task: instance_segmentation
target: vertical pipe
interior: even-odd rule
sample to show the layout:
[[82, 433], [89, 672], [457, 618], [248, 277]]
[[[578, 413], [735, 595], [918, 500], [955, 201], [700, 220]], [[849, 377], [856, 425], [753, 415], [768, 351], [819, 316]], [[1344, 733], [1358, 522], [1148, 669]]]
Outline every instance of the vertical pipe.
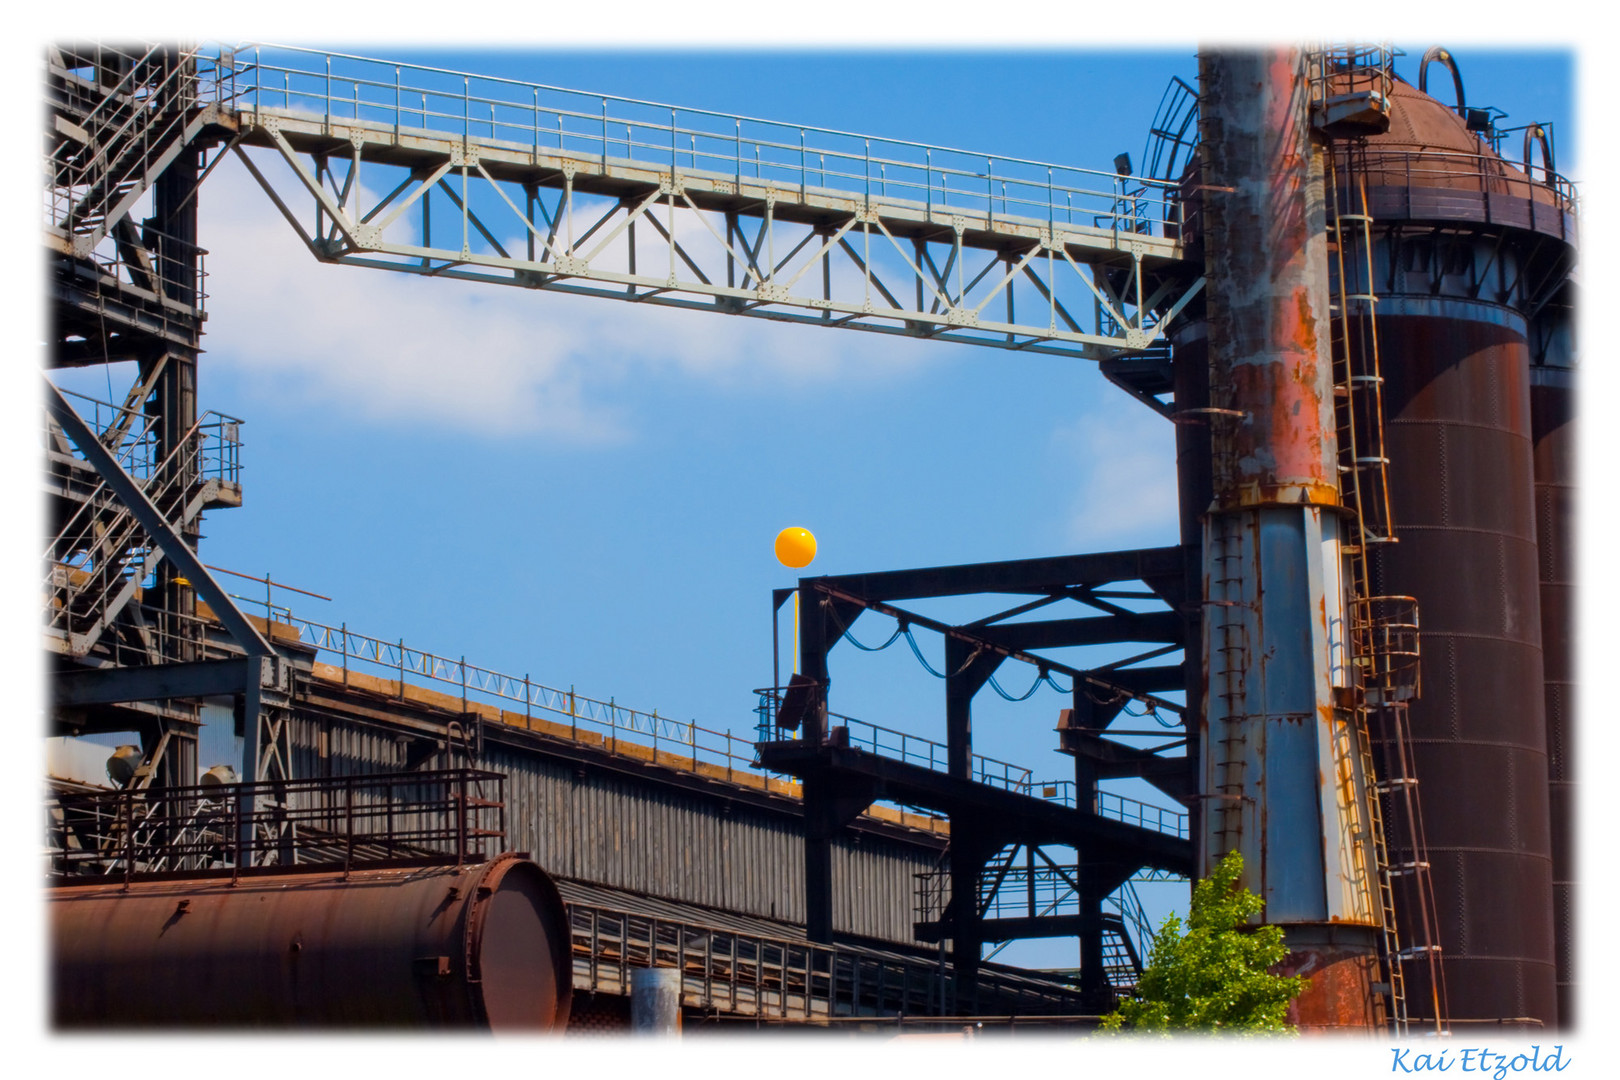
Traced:
[[1367, 1027], [1376, 1021], [1372, 991], [1377, 919], [1357, 835], [1364, 792], [1337, 790], [1333, 734], [1344, 718], [1336, 712], [1331, 657], [1340, 612], [1337, 454], [1328, 327], [1329, 309], [1322, 150], [1310, 137], [1303, 52], [1286, 48], [1200, 53], [1200, 128], [1204, 182], [1210, 405], [1232, 413], [1211, 414], [1212, 506], [1204, 527], [1205, 616], [1201, 647], [1208, 686], [1201, 791], [1208, 801], [1201, 854], [1205, 871], [1229, 849], [1243, 853], [1246, 884], [1265, 900], [1264, 922], [1283, 926], [1291, 951], [1288, 967], [1313, 981], [1296, 1006], [1297, 1022], [1316, 1028]]

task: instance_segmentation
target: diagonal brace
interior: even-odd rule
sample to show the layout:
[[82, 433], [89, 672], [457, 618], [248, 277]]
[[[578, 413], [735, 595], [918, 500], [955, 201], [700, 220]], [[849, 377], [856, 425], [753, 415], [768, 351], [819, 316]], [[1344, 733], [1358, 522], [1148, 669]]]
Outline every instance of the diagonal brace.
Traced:
[[208, 603], [227, 630], [250, 656], [276, 656], [270, 644], [237, 608], [229, 595], [220, 587], [184, 540], [146, 495], [139, 485], [116, 461], [56, 387], [45, 379], [47, 409], [164, 554], [190, 581], [193, 589]]

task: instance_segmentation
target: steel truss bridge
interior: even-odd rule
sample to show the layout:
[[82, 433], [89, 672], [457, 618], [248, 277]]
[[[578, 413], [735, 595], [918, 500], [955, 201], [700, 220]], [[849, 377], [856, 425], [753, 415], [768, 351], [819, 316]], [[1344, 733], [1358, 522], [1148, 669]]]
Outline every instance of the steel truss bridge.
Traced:
[[[1200, 287], [1180, 272], [1179, 207], [1171, 185], [1085, 170], [330, 53], [256, 47], [215, 57], [216, 91], [226, 118], [237, 125], [235, 150], [318, 259], [392, 270], [1094, 359], [1150, 347]], [[285, 170], [279, 177], [242, 151], [247, 147], [273, 148]]]

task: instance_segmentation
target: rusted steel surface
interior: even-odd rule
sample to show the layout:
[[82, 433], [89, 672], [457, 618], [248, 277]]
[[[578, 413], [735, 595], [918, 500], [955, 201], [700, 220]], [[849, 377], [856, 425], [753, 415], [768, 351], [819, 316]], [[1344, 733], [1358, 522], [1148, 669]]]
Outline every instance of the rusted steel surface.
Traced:
[[1576, 868], [1575, 669], [1576, 598], [1575, 528], [1576, 435], [1574, 371], [1565, 367], [1532, 367], [1530, 387], [1544, 674], [1544, 699], [1546, 707], [1556, 972], [1560, 1024], [1568, 1028], [1575, 1023], [1575, 894]]
[[[1555, 887], [1557, 781], [1548, 789], [1549, 754], [1567, 753], [1568, 725], [1551, 717], [1567, 699], [1563, 673], [1543, 677], [1543, 643], [1556, 650], [1573, 590], [1573, 569], [1564, 559], [1573, 474], [1563, 469], [1558, 406], [1550, 396], [1533, 417], [1525, 312], [1545, 305], [1574, 262], [1575, 210], [1568, 189], [1558, 189], [1490, 153], [1452, 108], [1397, 82], [1389, 131], [1368, 141], [1365, 172], [1374, 223], [1373, 253], [1384, 386], [1386, 449], [1398, 544], [1379, 548], [1373, 563], [1375, 592], [1415, 595], [1422, 611], [1422, 697], [1411, 706], [1410, 723], [1451, 1019], [1484, 1021], [1530, 1016], [1552, 1025], [1560, 1017], [1553, 976], [1556, 947], [1571, 935], [1554, 931]], [[1424, 963], [1411, 963], [1406, 992], [1416, 1020], [1433, 998]], [[1397, 912], [1404, 926], [1418, 925], [1418, 904], [1397, 878]], [[1390, 854], [1395, 863], [1415, 857], [1399, 843]], [[1569, 336], [1543, 331], [1550, 348]], [[1532, 453], [1532, 434], [1550, 441]]]
[[1575, 242], [1576, 222], [1571, 195], [1545, 183], [1539, 168], [1533, 176], [1487, 149], [1453, 108], [1396, 79], [1391, 90], [1390, 130], [1371, 140], [1365, 175], [1373, 219], [1385, 223], [1406, 219], [1465, 221], [1512, 226]]
[[57, 886], [48, 892], [53, 1022], [62, 1028], [357, 1028], [439, 1027], [529, 1031], [559, 1030], [566, 1025], [572, 992], [569, 925], [557, 888], [537, 864], [507, 855], [477, 866], [403, 870], [378, 870], [255, 878]]
[[[1537, 473], [1532, 482], [1523, 316], [1554, 291], [1574, 261], [1575, 211], [1568, 192], [1528, 180], [1523, 171], [1489, 154], [1452, 109], [1397, 81], [1390, 131], [1369, 141], [1366, 157], [1375, 249], [1370, 259], [1351, 249], [1346, 265], [1372, 264], [1384, 355], [1386, 442], [1399, 542], [1375, 560], [1374, 592], [1417, 595], [1423, 608], [1423, 699], [1413, 706], [1417, 762], [1454, 1017], [1551, 1016], [1552, 910], [1556, 902], [1558, 956], [1571, 957], [1570, 887], [1549, 887], [1549, 846], [1559, 866], [1572, 843], [1572, 790], [1561, 770], [1572, 760], [1568, 660], [1552, 657], [1573, 606], [1573, 572], [1567, 556], [1573, 473], [1561, 471], [1565, 422], [1537, 405]], [[1218, 341], [1244, 292], [1218, 286], [1218, 274], [1246, 274], [1258, 290], [1283, 260], [1243, 262], [1243, 226], [1295, 236], [1299, 210], [1263, 207], [1263, 196], [1280, 189], [1266, 175], [1221, 164], [1263, 143], [1229, 116], [1231, 88], [1264, 83], [1253, 58], [1243, 78], [1202, 60], [1205, 173], [1188, 172], [1188, 221], [1204, 221], [1203, 243], [1188, 246], [1208, 259], [1212, 400], [1199, 397], [1195, 371], [1205, 350], [1186, 326], [1177, 343], [1177, 408], [1220, 406], [1225, 356]], [[1223, 444], [1217, 417], [1212, 452], [1201, 457], [1198, 427], [1177, 426], [1184, 530], [1202, 514], [1203, 468], [1237, 476], [1237, 489], [1215, 499], [1225, 507], [1254, 496], [1244, 482], [1245, 431]], [[1230, 598], [1206, 592], [1204, 678], [1209, 693], [1207, 763], [1220, 759], [1222, 647], [1254, 650], [1252, 642], [1220, 640]], [[1420, 978], [1406, 987], [1416, 1018], [1432, 995]], [[1570, 352], [1569, 333], [1543, 329], [1540, 341]], [[1206, 552], [1206, 581], [1220, 579], [1220, 552]], [[1206, 816], [1218, 819], [1222, 792], [1206, 788]], [[1542, 681], [1541, 637], [1548, 636], [1547, 682]], [[1548, 753], [1555, 757], [1550, 800], [1545, 785]], [[1542, 536], [1540, 585], [1535, 574], [1538, 527]], [[1218, 826], [1203, 829], [1209, 845], [1221, 840]], [[1268, 577], [1256, 595], [1266, 597], [1277, 585]], [[1228, 724], [1227, 737], [1248, 737]]]
[[1352, 927], [1292, 927], [1286, 938], [1290, 952], [1275, 970], [1276, 974], [1306, 976], [1310, 981], [1309, 989], [1290, 1003], [1287, 1020], [1308, 1034], [1366, 1033], [1385, 1024], [1381, 998], [1368, 993], [1368, 984], [1381, 978], [1375, 943], [1370, 932]]
[[1337, 505], [1339, 500], [1327, 318], [1329, 307], [1321, 154], [1311, 148], [1305, 104], [1307, 88], [1299, 49], [1259, 52], [1225, 50], [1200, 57], [1204, 232], [1212, 377], [1211, 405], [1241, 411], [1243, 419], [1215, 427], [1217, 463], [1216, 499], [1223, 508], [1280, 502]]
[[1203, 838], [1206, 864], [1233, 848], [1245, 856], [1245, 883], [1266, 901], [1266, 923], [1377, 925], [1359, 775], [1344, 770], [1343, 717], [1334, 710], [1334, 688], [1346, 682], [1337, 516], [1310, 506], [1265, 508], [1210, 516], [1205, 539], [1207, 575], [1204, 650], [1208, 665], [1206, 747], [1202, 789], [1208, 801]]
[[[1410, 731], [1435, 895], [1451, 1017], [1464, 1020], [1527, 1016], [1555, 1022], [1551, 858], [1538, 554], [1534, 505], [1528, 358], [1523, 321], [1504, 309], [1397, 294], [1380, 303], [1380, 329], [1391, 489], [1400, 543], [1379, 548], [1373, 563], [1375, 591], [1416, 596], [1422, 609], [1422, 697], [1410, 706]], [[1431, 997], [1420, 965], [1413, 965], [1407, 997], [1417, 1007]], [[1397, 889], [1398, 911], [1411, 912], [1410, 900]], [[1413, 855], [1393, 846], [1393, 862]]]

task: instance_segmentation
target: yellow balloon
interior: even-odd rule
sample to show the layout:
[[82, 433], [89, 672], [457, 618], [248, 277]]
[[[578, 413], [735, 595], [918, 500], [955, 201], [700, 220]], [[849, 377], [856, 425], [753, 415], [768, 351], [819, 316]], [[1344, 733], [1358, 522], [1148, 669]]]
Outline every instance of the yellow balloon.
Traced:
[[808, 566], [817, 553], [817, 540], [810, 531], [802, 527], [790, 527], [782, 530], [776, 537], [774, 547], [776, 556], [783, 565], [793, 568], [802, 568]]

